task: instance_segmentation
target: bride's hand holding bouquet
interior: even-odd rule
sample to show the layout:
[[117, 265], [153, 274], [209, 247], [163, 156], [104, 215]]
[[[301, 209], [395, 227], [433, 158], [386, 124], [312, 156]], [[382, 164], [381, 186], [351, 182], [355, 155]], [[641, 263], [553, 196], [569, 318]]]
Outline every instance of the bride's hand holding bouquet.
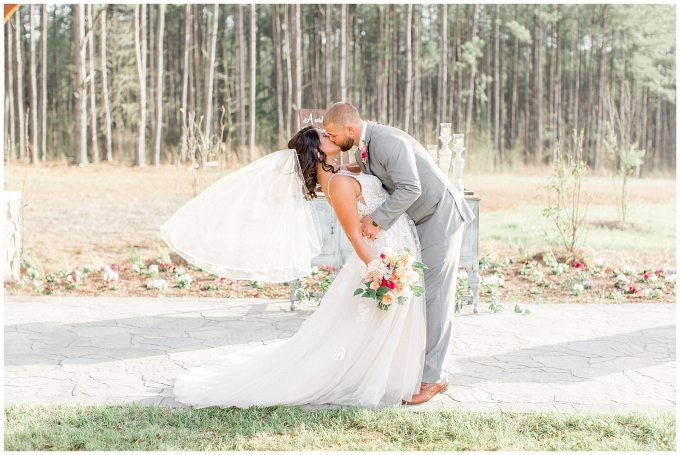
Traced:
[[355, 290], [354, 295], [362, 294], [362, 297], [376, 299], [378, 308], [387, 311], [393, 302], [403, 304], [414, 295], [419, 296], [426, 292], [424, 288], [418, 285], [423, 274], [423, 269], [427, 268], [425, 264], [415, 261], [415, 253], [406, 248], [403, 253], [395, 253], [388, 246], [379, 257], [372, 260], [362, 272], [361, 277], [365, 280], [362, 287]]

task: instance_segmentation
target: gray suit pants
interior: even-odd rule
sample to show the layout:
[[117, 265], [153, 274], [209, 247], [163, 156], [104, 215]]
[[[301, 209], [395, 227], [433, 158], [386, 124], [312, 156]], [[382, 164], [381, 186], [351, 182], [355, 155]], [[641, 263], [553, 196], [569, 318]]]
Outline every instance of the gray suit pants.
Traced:
[[[449, 356], [454, 314], [457, 276], [464, 230], [464, 221], [455, 207], [453, 197], [447, 192], [444, 199], [416, 224], [422, 247], [422, 262], [428, 267], [424, 273], [424, 281], [426, 304], [427, 337], [425, 362], [422, 381], [428, 383], [440, 383], [448, 380], [448, 375], [444, 370]], [[451, 223], [458, 227], [452, 235], [445, 235], [445, 231], [451, 232]]]

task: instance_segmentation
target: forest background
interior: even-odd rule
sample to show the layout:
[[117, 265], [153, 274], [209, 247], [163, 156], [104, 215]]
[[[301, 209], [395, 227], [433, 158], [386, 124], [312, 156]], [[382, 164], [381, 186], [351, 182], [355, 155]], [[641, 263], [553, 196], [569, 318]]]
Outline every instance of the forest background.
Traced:
[[193, 161], [197, 166], [214, 159], [238, 166], [282, 147], [299, 127], [297, 108], [323, 109], [342, 99], [355, 104], [364, 118], [402, 128], [424, 144], [437, 144], [439, 122], [451, 121], [454, 132], [466, 134], [468, 170], [496, 171], [548, 165], [554, 160], [556, 143], [573, 150], [575, 131], [584, 135], [584, 155], [594, 172], [617, 168], [619, 158], [608, 153], [605, 141], [610, 126], [622, 151], [633, 145], [647, 154], [635, 170], [635, 176], [674, 175], [676, 156], [675, 73], [675, 5], [588, 4], [528, 5], [491, 4], [367, 5], [363, 4], [147, 5], [22, 5], [5, 26], [5, 161], [65, 159], [77, 164], [107, 161], [143, 166]]

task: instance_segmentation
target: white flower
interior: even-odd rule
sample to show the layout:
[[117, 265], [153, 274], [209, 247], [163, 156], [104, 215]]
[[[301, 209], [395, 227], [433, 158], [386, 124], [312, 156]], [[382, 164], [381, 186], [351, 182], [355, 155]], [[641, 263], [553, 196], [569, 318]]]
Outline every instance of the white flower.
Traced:
[[666, 281], [675, 284], [676, 282], [676, 274], [671, 274], [666, 276]]
[[539, 269], [536, 268], [536, 269], [531, 270], [530, 277], [533, 281], [538, 281], [542, 278], [543, 274], [543, 272]]
[[459, 280], [463, 280], [468, 278], [468, 275], [466, 270], [464, 269], [460, 269], [458, 272], [457, 279]]
[[178, 277], [177, 280], [182, 286], [188, 286], [193, 281], [191, 275], [187, 274], [185, 274]]
[[112, 280], [118, 280], [120, 275], [116, 272], [112, 270], [107, 266], [104, 271], [103, 280], [105, 282]]
[[563, 263], [557, 263], [556, 265], [552, 266], [551, 271], [552, 275], [559, 275], [565, 273], [567, 269], [567, 265]]
[[40, 275], [38, 271], [37, 270], [32, 268], [28, 268], [27, 271], [27, 275], [29, 280], [38, 280]]
[[632, 266], [628, 265], [623, 268], [623, 273], [628, 276], [631, 276], [636, 274], [636, 269]]
[[584, 288], [583, 284], [577, 283], [575, 284], [574, 284], [572, 289], [573, 289], [574, 292], [578, 292], [579, 293], [583, 292]]
[[630, 282], [630, 281], [626, 276], [622, 274], [618, 274], [615, 278], [617, 282], [624, 284], [629, 284]]
[[162, 290], [167, 289], [167, 282], [163, 279], [153, 279], [155, 280], [151, 280], [147, 281], [147, 289], [155, 289]]
[[415, 271], [413, 270], [409, 270], [407, 274], [408, 283], [409, 282], [414, 283], [418, 281], [420, 279], [420, 275]]
[[131, 268], [131, 272], [136, 273], [140, 273], [141, 270], [140, 269], [139, 265], [135, 263], [136, 264], [133, 264]]
[[601, 258], [595, 258], [594, 260], [594, 264], [597, 266], [604, 266], [605, 264], [604, 260]]
[[159, 268], [158, 265], [154, 264], [150, 266], [149, 265], [148, 271], [152, 273], [157, 273], [159, 272]]
[[504, 282], [504, 277], [501, 275], [492, 274], [483, 278], [483, 285], [488, 286], [498, 286], [503, 284]]
[[648, 279], [650, 282], [654, 282], [658, 281], [658, 276], [654, 275], [656, 274], [651, 274]]

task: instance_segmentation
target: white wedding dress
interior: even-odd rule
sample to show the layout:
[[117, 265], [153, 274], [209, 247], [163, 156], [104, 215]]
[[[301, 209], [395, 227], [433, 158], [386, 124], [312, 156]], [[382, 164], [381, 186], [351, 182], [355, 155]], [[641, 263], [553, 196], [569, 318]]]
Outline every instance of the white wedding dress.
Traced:
[[[178, 376], [174, 391], [177, 400], [197, 408], [210, 406], [233, 407], [316, 404], [329, 404], [368, 406], [383, 406], [400, 404], [419, 392], [425, 353], [425, 296], [412, 298], [403, 305], [393, 304], [388, 311], [379, 310], [374, 300], [352, 295], [363, 282], [360, 274], [364, 264], [354, 252], [340, 271], [321, 301], [320, 306], [302, 325], [293, 337], [263, 354], [254, 353], [243, 363], [243, 352], [238, 356], [241, 360], [226, 358], [216, 365], [191, 368], [188, 374]], [[417, 260], [421, 257], [414, 223], [404, 213], [388, 231], [381, 230], [375, 241], [366, 240], [373, 254], [377, 255], [389, 246], [395, 251], [403, 251], [404, 247], [418, 251]], [[362, 186], [362, 196], [367, 205], [357, 202], [360, 217], [372, 213], [388, 196], [376, 176], [340, 171], [356, 178]]]

